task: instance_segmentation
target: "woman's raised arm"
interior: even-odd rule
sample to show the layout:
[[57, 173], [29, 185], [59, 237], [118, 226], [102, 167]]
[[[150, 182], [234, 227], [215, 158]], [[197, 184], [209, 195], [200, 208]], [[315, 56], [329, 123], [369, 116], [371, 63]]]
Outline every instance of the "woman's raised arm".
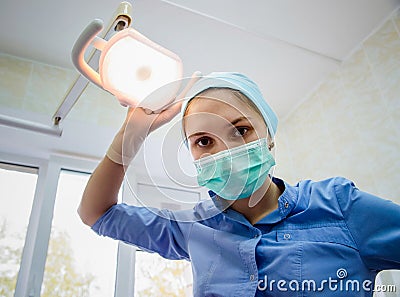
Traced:
[[142, 108], [129, 108], [127, 116], [123, 125], [116, 135], [104, 158], [97, 167], [91, 176], [87, 184], [78, 209], [78, 213], [82, 221], [87, 225], [91, 226], [112, 206], [118, 202], [118, 193], [124, 177], [124, 166], [127, 166], [135, 156], [146, 137], [153, 131], [168, 122], [180, 112], [182, 101], [187, 92], [191, 87], [200, 77], [201, 73], [195, 72], [183, 91], [179, 94], [174, 102], [168, 108], [157, 114], [153, 113], [149, 114]]

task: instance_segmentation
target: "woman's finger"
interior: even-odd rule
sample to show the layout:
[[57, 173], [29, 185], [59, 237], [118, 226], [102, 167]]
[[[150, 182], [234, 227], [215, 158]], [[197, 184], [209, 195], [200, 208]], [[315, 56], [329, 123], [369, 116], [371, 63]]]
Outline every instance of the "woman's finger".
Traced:
[[201, 78], [201, 72], [197, 71], [192, 74], [192, 75], [189, 81], [186, 85], [184, 89], [179, 93], [173, 103], [166, 109], [159, 113], [154, 121], [151, 126], [151, 131], [153, 131], [163, 125], [170, 121], [173, 118], [180, 112], [183, 100], [182, 100], [195, 83]]
[[192, 74], [191, 78], [185, 87], [179, 95], [177, 96], [175, 101], [180, 101], [185, 97], [188, 92], [192, 87], [202, 76], [201, 72], [200, 71], [196, 71]]
[[182, 101], [177, 101], [179, 102], [174, 102], [171, 106], [161, 112], [162, 113], [157, 114], [155, 119], [151, 126], [151, 131], [153, 131], [158, 128], [165, 124], [174, 118], [180, 111], [182, 105]]

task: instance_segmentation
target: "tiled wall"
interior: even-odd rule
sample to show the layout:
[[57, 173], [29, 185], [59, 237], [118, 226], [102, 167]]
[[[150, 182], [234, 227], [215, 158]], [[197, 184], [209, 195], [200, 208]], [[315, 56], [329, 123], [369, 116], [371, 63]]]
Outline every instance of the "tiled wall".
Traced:
[[[68, 89], [77, 76], [76, 71], [56, 67], [21, 59], [0, 53], [0, 106], [3, 107], [19, 109], [46, 115], [50, 119], [60, 105], [65, 94]], [[113, 96], [89, 83], [89, 87], [84, 92], [74, 107], [68, 115], [66, 119], [70, 119], [98, 125], [118, 128], [125, 117], [126, 111], [117, 101]]]
[[332, 176], [341, 175], [353, 180], [360, 189], [400, 202], [400, 189], [398, 185], [400, 178], [400, 8], [363, 42], [326, 81], [321, 84], [310, 96], [283, 121], [278, 126], [276, 158], [279, 165], [275, 173], [292, 183], [302, 179], [313, 179], [317, 180]]

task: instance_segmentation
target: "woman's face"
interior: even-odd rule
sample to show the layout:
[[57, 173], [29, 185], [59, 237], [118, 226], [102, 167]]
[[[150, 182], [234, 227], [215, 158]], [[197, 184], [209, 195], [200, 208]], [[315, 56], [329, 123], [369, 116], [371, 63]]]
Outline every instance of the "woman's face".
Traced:
[[261, 116], [248, 105], [234, 95], [230, 89], [213, 89], [204, 92], [193, 100], [188, 107], [184, 120], [184, 128], [190, 150], [194, 160], [231, 148], [268, 136], [267, 128]]

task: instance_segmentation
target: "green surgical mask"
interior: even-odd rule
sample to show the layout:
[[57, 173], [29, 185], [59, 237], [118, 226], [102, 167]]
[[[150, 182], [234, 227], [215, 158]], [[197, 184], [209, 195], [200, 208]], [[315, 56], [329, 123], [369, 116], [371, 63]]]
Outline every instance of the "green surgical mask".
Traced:
[[266, 138], [262, 138], [255, 141], [230, 149], [225, 150], [209, 156], [193, 161], [198, 174], [197, 179], [200, 186], [204, 186], [216, 193], [219, 197], [229, 200], [235, 200], [249, 197], [253, 193], [260, 188], [265, 181], [271, 168], [275, 165], [275, 161], [269, 150]]

